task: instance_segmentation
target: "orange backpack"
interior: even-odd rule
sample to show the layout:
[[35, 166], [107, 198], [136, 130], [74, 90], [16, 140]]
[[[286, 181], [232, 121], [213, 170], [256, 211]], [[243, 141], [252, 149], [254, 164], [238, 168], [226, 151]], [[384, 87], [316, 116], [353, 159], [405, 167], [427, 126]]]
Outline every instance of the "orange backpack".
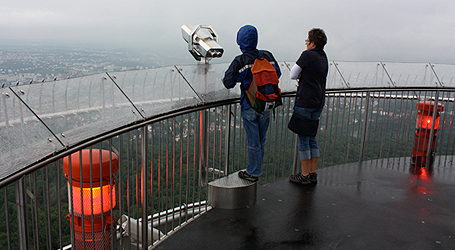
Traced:
[[278, 86], [279, 80], [274, 66], [266, 59], [262, 56], [263, 52], [259, 50], [259, 57], [255, 59], [254, 63], [251, 69], [253, 76], [253, 80], [248, 90], [245, 91], [248, 100], [252, 108], [257, 111], [261, 113], [265, 111], [271, 110], [281, 105], [282, 105], [281, 90]]

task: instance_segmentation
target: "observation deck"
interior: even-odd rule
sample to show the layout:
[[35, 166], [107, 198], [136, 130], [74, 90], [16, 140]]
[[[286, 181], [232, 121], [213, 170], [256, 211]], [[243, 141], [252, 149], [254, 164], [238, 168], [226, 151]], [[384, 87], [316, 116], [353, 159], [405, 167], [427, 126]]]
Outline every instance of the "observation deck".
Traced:
[[451, 249], [455, 243], [455, 210], [455, 194], [453, 190], [455, 175], [452, 157], [439, 157], [434, 164], [432, 172], [418, 173], [410, 171], [410, 158], [398, 158], [375, 160], [331, 166], [318, 170], [319, 184], [310, 186], [291, 183], [287, 178], [258, 188], [257, 203], [251, 207], [233, 210], [221, 209], [213, 209], [177, 232], [159, 245], [156, 249], [186, 249], [187, 245], [195, 249], [359, 249]]
[[[280, 84], [284, 97], [283, 105], [277, 108], [275, 117], [271, 118], [262, 175], [257, 185], [256, 203], [246, 208], [236, 209], [212, 208], [207, 201], [209, 183], [245, 168], [247, 164], [246, 139], [240, 114], [238, 86], [232, 90], [226, 90], [220, 81], [228, 64], [177, 65], [155, 69], [104, 73], [78, 78], [0, 88], [0, 249], [67, 249], [90, 248], [92, 243], [119, 249], [175, 249], [190, 248], [211, 249], [332, 249], [372, 249], [395, 248], [450, 249], [455, 243], [454, 171], [455, 129], [453, 124], [455, 105], [455, 65], [369, 62], [331, 62], [327, 84], [326, 106], [321, 117], [318, 138], [322, 154], [318, 166], [318, 184], [312, 188], [290, 183], [287, 178], [298, 169], [296, 136], [286, 128], [292, 111], [297, 82], [289, 79], [289, 62], [279, 62], [282, 73]], [[423, 148], [432, 159], [420, 164], [411, 164], [420, 112], [416, 107], [421, 100], [445, 106], [438, 116], [439, 127], [430, 129], [430, 140]], [[108, 188], [107, 202], [101, 204], [101, 212], [94, 212], [95, 194], [83, 200], [82, 186], [94, 190], [98, 185]], [[86, 159], [100, 158], [86, 165], [90, 178], [75, 178], [83, 175], [82, 167], [64, 173], [64, 167], [83, 159], [77, 152], [90, 152]]]

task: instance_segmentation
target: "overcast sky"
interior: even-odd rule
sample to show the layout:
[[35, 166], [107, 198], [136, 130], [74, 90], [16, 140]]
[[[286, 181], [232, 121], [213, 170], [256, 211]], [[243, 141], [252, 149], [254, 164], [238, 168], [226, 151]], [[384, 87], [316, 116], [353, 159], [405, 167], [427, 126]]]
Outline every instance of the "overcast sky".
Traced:
[[235, 39], [238, 29], [245, 24], [251, 24], [257, 27], [259, 32], [259, 48], [270, 50], [278, 60], [295, 61], [305, 47], [304, 41], [310, 28], [317, 27], [324, 29], [328, 37], [326, 48], [329, 60], [350, 61], [374, 61], [455, 63], [455, 20], [455, 0], [427, 0], [373, 0], [357, 1], [347, 0], [319, 1], [291, 0], [280, 1], [262, 0], [159, 0], [130, 0], [126, 1], [114, 0], [74, 0], [70, 1], [54, 0], [2, 0], [0, 7], [0, 44], [22, 43], [23, 42], [56, 45], [77, 45], [82, 44], [107, 48], [126, 48], [147, 49], [161, 56], [167, 56], [186, 63], [194, 61], [187, 50], [187, 46], [182, 37], [180, 27], [185, 24], [192, 25], [211, 25], [219, 37], [219, 43], [226, 49], [222, 59], [213, 59], [212, 62], [230, 62], [234, 56], [240, 53]]

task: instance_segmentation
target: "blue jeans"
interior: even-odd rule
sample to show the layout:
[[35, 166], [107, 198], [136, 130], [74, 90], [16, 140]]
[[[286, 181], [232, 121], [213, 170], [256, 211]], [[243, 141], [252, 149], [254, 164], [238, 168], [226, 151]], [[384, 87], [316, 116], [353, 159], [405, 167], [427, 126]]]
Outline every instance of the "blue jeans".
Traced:
[[246, 169], [247, 173], [253, 176], [260, 176], [262, 173], [262, 164], [263, 160], [266, 137], [266, 133], [268, 129], [270, 120], [270, 111], [267, 111], [261, 114], [257, 112], [254, 109], [250, 108], [245, 110], [242, 110], [242, 114], [244, 126], [246, 133], [247, 139], [248, 161], [248, 166]]
[[[316, 157], [320, 156], [319, 148], [317, 142], [316, 137], [311, 137], [298, 135], [298, 140], [299, 156], [301, 160], [307, 160]], [[299, 114], [310, 119], [319, 120], [320, 116], [322, 112], [323, 108], [310, 108], [294, 107], [294, 112]]]

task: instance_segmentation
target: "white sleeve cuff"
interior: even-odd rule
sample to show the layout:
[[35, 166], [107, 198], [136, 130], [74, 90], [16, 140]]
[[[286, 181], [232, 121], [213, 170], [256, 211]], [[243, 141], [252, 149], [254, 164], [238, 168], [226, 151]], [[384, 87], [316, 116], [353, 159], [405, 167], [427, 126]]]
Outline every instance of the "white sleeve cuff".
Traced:
[[293, 80], [299, 79], [298, 78], [302, 70], [302, 68], [296, 64], [291, 68], [290, 74], [290, 78]]

